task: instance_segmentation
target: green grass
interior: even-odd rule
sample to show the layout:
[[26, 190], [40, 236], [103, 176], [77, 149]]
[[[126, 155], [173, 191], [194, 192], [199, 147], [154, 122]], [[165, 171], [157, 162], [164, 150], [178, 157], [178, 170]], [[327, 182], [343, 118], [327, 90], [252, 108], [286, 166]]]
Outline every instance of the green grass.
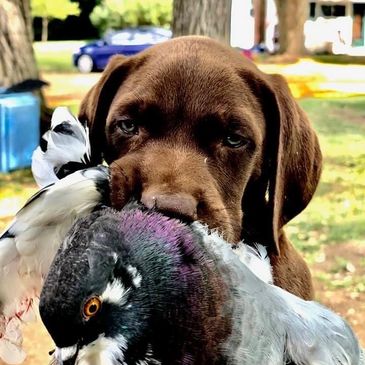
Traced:
[[[309, 54], [304, 57], [310, 59], [316, 62], [327, 64], [338, 65], [365, 65], [365, 56], [338, 55], [331, 54], [317, 55], [311, 55]], [[255, 55], [255, 62], [259, 63], [278, 64], [293, 64], [297, 62], [301, 58], [297, 56], [274, 54], [274, 55], [262, 53]]]
[[353, 64], [364, 65], [365, 63], [365, 57], [363, 56], [338, 55], [314, 55], [309, 58], [311, 58], [317, 62], [335, 64]]
[[71, 73], [78, 72], [75, 66], [73, 66], [72, 59], [72, 55], [75, 50], [85, 43], [84, 41], [64, 41], [60, 42], [56, 41], [49, 41], [47, 42], [34, 42], [33, 45], [38, 66], [41, 71], [46, 72], [60, 72]]
[[290, 239], [304, 252], [310, 254], [318, 251], [322, 244], [330, 244], [348, 241], [354, 241], [365, 242], [365, 217], [364, 213], [365, 199], [365, 97], [327, 100], [323, 99], [309, 99], [303, 100], [299, 103], [304, 108], [318, 133], [324, 159], [324, 166], [320, 184], [314, 197], [307, 209], [292, 221], [289, 225], [288, 230], [290, 234]]
[[34, 180], [32, 175], [30, 169], [22, 169], [9, 173], [0, 173], [0, 199], [6, 198], [12, 195], [18, 195], [22, 193], [25, 187], [34, 186]]

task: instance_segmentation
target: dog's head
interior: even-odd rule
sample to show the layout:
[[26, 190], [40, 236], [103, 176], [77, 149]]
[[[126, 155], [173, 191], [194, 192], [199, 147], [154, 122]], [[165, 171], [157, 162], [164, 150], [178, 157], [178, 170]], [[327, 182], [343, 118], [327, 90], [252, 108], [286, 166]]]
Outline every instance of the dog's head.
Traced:
[[133, 57], [116, 56], [111, 59], [100, 80], [88, 93], [81, 106], [80, 119], [89, 122], [94, 162], [100, 162], [103, 157], [112, 166], [112, 203], [119, 209], [132, 197], [139, 199], [145, 204], [190, 219], [198, 219], [223, 232], [228, 240], [236, 241], [242, 238], [266, 244], [274, 252], [280, 252], [279, 235], [282, 227], [305, 208], [312, 197], [318, 183], [321, 169], [321, 154], [316, 136], [305, 115], [293, 98], [282, 76], [264, 74], [237, 52], [206, 37], [182, 37], [157, 45]]

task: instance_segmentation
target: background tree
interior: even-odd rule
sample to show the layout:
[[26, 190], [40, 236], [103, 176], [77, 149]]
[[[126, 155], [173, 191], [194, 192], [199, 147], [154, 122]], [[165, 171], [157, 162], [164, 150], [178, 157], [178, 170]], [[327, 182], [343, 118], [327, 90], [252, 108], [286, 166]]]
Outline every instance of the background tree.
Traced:
[[42, 17], [42, 41], [47, 41], [48, 37], [48, 23], [51, 18], [65, 19], [68, 15], [79, 15], [80, 11], [77, 3], [72, 3], [68, 0], [31, 0], [31, 12], [33, 17]]
[[38, 71], [32, 45], [32, 41], [33, 37], [32, 32], [30, 5], [30, 0], [0, 0], [0, 85], [6, 87], [22, 81], [29, 78], [38, 78]]
[[230, 28], [231, 6], [231, 0], [173, 0], [173, 18], [172, 29], [174, 36], [177, 36], [193, 34], [209, 36], [229, 44], [230, 40]]
[[275, 0], [279, 22], [279, 53], [283, 53], [291, 55], [302, 55], [306, 53], [304, 45], [304, 24], [308, 17], [309, 11], [309, 4], [307, 0]]
[[90, 15], [95, 7], [100, 4], [101, 0], [71, 0], [71, 2], [79, 3], [78, 4], [80, 12], [77, 23], [78, 25], [77, 29], [77, 33], [80, 39], [92, 38], [96, 38], [99, 36], [98, 31], [95, 26], [91, 22]]
[[172, 15], [172, 0], [103, 0], [101, 4], [95, 7], [90, 17], [93, 24], [98, 28], [100, 32], [104, 32], [109, 29], [116, 29], [128, 26], [147, 25], [153, 25], [166, 27], [170, 27]]
[[254, 40], [254, 44], [257, 45], [263, 44], [265, 41], [266, 19], [266, 0], [254, 0], [253, 2], [254, 12], [255, 26], [254, 35], [255, 33]]

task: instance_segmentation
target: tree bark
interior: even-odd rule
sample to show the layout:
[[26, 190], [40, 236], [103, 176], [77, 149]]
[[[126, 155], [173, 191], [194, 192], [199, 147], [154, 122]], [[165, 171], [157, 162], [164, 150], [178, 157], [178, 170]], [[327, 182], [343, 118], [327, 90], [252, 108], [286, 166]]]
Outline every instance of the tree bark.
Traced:
[[304, 24], [308, 17], [309, 7], [308, 9], [309, 4], [307, 0], [275, 0], [279, 22], [279, 53], [297, 56], [304, 55], [306, 52], [304, 45]]
[[[7, 87], [28, 79], [38, 79], [39, 75], [32, 43], [33, 42], [32, 21], [30, 9], [30, 0], [0, 0], [0, 87]], [[47, 107], [45, 99], [42, 92], [38, 90], [37, 94], [40, 98], [41, 102], [41, 116], [40, 127], [41, 135], [49, 128], [52, 110]]]
[[38, 71], [32, 44], [33, 35], [32, 31], [30, 9], [30, 0], [0, 0], [0, 86], [6, 87], [30, 78], [38, 78]]
[[256, 46], [265, 42], [266, 14], [266, 0], [254, 0], [253, 3], [254, 8], [255, 30], [254, 42]]
[[42, 42], [46, 42], [48, 39], [48, 25], [49, 21], [47, 17], [43, 17], [42, 20], [42, 31], [41, 38]]
[[191, 35], [189, 34], [202, 35], [206, 35], [226, 43], [230, 44], [230, 30], [231, 0], [174, 0], [173, 5], [173, 21], [172, 28], [174, 36]]

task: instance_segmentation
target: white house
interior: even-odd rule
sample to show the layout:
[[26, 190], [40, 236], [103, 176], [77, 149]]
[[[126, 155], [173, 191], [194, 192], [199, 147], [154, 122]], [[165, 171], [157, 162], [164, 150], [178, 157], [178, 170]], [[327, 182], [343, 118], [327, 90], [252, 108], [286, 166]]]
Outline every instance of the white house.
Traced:
[[[305, 45], [307, 49], [313, 52], [318, 52], [329, 51], [335, 53], [342, 53], [355, 54], [365, 50], [365, 0], [308, 0], [309, 6], [308, 20], [306, 21], [304, 29], [305, 35]], [[253, 4], [253, 0], [232, 0], [231, 35], [231, 46], [247, 49], [252, 48], [255, 44], [255, 25]], [[276, 13], [276, 8], [274, 0], [266, 0], [265, 44], [268, 50], [272, 52], [275, 48], [274, 39], [275, 31], [278, 21]]]

